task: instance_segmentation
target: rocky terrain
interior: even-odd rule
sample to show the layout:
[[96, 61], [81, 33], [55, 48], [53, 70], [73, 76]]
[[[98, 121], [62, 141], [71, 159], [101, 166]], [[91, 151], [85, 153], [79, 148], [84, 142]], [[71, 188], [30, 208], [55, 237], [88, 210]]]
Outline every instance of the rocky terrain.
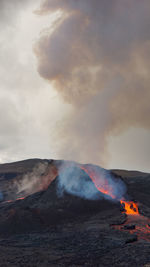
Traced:
[[[4, 164], [0, 164], [0, 252], [0, 266], [107, 266], [150, 266], [150, 227], [149, 223], [150, 213], [150, 174], [135, 171], [111, 170], [111, 175], [115, 181], [121, 181], [126, 185], [127, 189], [125, 195], [138, 204], [140, 215], [133, 219], [131, 224], [130, 217], [125, 214], [124, 210], [119, 201], [115, 201], [105, 198], [96, 188], [88, 174], [81, 169], [79, 164], [74, 163], [74, 168], [67, 181], [67, 184], [74, 180], [80, 186], [75, 188], [75, 193], [64, 190], [59, 190], [60, 181], [59, 176], [60, 165], [65, 164], [66, 169], [70, 168], [71, 163], [62, 161], [33, 159], [14, 163]], [[80, 196], [79, 188], [83, 187], [82, 180], [87, 184], [90, 183], [90, 191], [96, 192], [96, 199]]]

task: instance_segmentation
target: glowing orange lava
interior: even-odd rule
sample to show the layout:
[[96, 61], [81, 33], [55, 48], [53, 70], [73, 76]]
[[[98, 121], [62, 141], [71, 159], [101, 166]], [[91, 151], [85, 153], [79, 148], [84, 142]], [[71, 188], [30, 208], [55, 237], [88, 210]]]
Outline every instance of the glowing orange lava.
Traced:
[[[116, 199], [113, 188], [112, 187], [110, 183], [109, 185], [109, 180], [102, 176], [101, 178], [100, 175], [94, 169], [87, 166], [81, 166], [81, 169], [85, 171], [91, 179], [95, 185], [96, 187], [100, 192], [109, 196], [113, 199]], [[124, 207], [124, 212], [128, 215], [139, 215], [138, 206], [137, 204], [132, 201], [130, 201], [120, 200], [120, 202]]]
[[86, 167], [86, 168], [82, 166], [81, 165], [81, 169], [85, 171], [91, 179], [95, 185], [98, 190], [99, 191], [104, 194], [108, 195], [109, 196], [113, 199], [115, 199], [116, 198], [114, 194], [112, 186], [108, 183], [107, 179], [104, 179], [102, 176], [101, 179], [98, 178], [100, 178], [97, 174], [96, 171], [95, 171], [91, 168]]
[[138, 206], [137, 204], [132, 201], [125, 201], [121, 200], [120, 203], [124, 205], [125, 213], [128, 215], [139, 215]]
[[[140, 215], [134, 216], [133, 214], [129, 214], [127, 217], [127, 219], [124, 224], [118, 225], [113, 225], [113, 228], [117, 230], [125, 231], [129, 231], [130, 234], [136, 234], [139, 240], [140, 239], [145, 240], [149, 242], [150, 242], [150, 219], [146, 217], [139, 214]], [[135, 228], [127, 230], [126, 225], [135, 225]]]

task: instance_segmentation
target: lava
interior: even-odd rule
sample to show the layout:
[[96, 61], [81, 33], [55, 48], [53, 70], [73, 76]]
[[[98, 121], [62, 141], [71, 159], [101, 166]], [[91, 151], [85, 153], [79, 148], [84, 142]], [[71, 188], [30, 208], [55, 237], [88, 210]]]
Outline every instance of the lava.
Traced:
[[[116, 199], [117, 201], [117, 198], [114, 192], [114, 190], [111, 184], [109, 184], [109, 179], [108, 181], [107, 177], [100, 176], [100, 174], [96, 172], [97, 171], [91, 168], [88, 168], [88, 166], [81, 166], [81, 169], [85, 171], [94, 183], [96, 187], [100, 192], [109, 196], [113, 199]], [[138, 209], [138, 205], [132, 201], [130, 201], [120, 200], [121, 205], [124, 206], [124, 211], [127, 215], [131, 214], [134, 215], [138, 215], [139, 213]]]
[[135, 202], [132, 201], [128, 201], [120, 200], [120, 202], [124, 207], [125, 213], [128, 215], [139, 215], [138, 206]]
[[[150, 219], [146, 217], [139, 214], [138, 204], [132, 201], [126, 201], [125, 199], [121, 199], [120, 202], [124, 209], [123, 213], [127, 214], [127, 218], [124, 224], [120, 225], [113, 225], [113, 228], [118, 230], [127, 231], [127, 230], [132, 234], [136, 234], [138, 238], [138, 239], [142, 239], [148, 241], [150, 241]], [[100, 192], [109, 196], [113, 199], [114, 199], [118, 200], [114, 193], [113, 187], [109, 184], [109, 180], [107, 180], [107, 177], [100, 177], [99, 173], [92, 169], [87, 166], [86, 167], [82, 166], [81, 169], [85, 171], [91, 179], [92, 180], [96, 187]], [[133, 229], [125, 227], [129, 225], [134, 225]]]
[[85, 171], [91, 179], [95, 185], [96, 187], [100, 192], [109, 196], [113, 199], [117, 198], [116, 197], [113, 191], [112, 185], [110, 184], [109, 183], [106, 178], [101, 177], [101, 180], [100, 178], [96, 171], [92, 169], [87, 167], [81, 166], [81, 169]]
[[[136, 234], [139, 240], [140, 239], [145, 240], [149, 242], [150, 240], [150, 219], [144, 216], [136, 214], [132, 215], [131, 214], [127, 216], [127, 219], [124, 224], [118, 225], [113, 225], [113, 228], [117, 230], [124, 231], [129, 231], [130, 234]], [[134, 224], [135, 228], [131, 229], [126, 228], [126, 226], [129, 226]]]
[[25, 199], [25, 197], [20, 197], [14, 200], [7, 200], [2, 202], [3, 204], [7, 203], [11, 203], [17, 201]]

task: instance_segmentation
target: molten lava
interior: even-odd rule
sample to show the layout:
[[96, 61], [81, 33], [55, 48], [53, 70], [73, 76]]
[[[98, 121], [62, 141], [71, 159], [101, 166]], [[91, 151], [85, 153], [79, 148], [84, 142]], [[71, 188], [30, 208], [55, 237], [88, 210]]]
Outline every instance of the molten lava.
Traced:
[[[137, 238], [140, 239], [145, 240], [149, 242], [150, 242], [150, 219], [146, 217], [139, 214], [129, 214], [127, 217], [126, 221], [123, 224], [119, 225], [113, 225], [112, 227], [117, 230], [124, 231], [129, 231], [130, 234], [136, 234]], [[128, 229], [128, 225], [129, 226], [132, 225], [136, 227], [134, 228]]]
[[11, 203], [16, 201], [25, 199], [25, 197], [20, 197], [14, 200], [8, 200], [1, 202], [4, 203]]
[[91, 179], [95, 185], [98, 190], [99, 191], [104, 194], [108, 195], [109, 196], [113, 199], [117, 198], [116, 197], [113, 191], [112, 185], [108, 183], [110, 182], [105, 178], [103, 177], [102, 176], [100, 180], [100, 178], [96, 171], [97, 170], [95, 170], [91, 168], [86, 167], [86, 168], [83, 166], [81, 166], [81, 169], [85, 171]]
[[120, 203], [124, 206], [125, 212], [127, 215], [139, 215], [138, 206], [137, 204], [132, 201], [126, 201], [120, 200]]
[[[107, 177], [100, 176], [100, 175], [97, 171], [92, 168], [90, 168], [87, 166], [81, 166], [81, 169], [85, 171], [91, 179], [95, 185], [96, 187], [100, 192], [109, 196], [113, 199], [117, 199], [116, 195], [115, 194], [114, 189], [107, 178]], [[132, 201], [130, 201], [120, 200], [120, 202], [124, 207], [124, 212], [128, 215], [139, 215], [138, 206], [137, 204]]]

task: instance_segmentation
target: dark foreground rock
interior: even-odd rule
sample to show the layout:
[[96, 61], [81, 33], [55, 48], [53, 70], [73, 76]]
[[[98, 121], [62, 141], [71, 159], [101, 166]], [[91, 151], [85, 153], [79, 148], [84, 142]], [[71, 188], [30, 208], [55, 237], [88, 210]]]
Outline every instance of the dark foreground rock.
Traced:
[[105, 222], [100, 220], [100, 215], [89, 218], [91, 219], [85, 218], [85, 222], [79, 223], [67, 223], [64, 225], [58, 226], [54, 228], [52, 227], [48, 230], [50, 231], [30, 233], [32, 234], [13, 235], [7, 239], [6, 238], [0, 239], [0, 247], [1, 253], [0, 262], [0, 266], [118, 266], [143, 266], [150, 262], [150, 243], [143, 241], [136, 242], [136, 238], [128, 233], [120, 232], [112, 230]]
[[133, 224], [129, 225], [125, 225], [124, 228], [125, 229], [130, 230], [134, 230], [136, 226]]

